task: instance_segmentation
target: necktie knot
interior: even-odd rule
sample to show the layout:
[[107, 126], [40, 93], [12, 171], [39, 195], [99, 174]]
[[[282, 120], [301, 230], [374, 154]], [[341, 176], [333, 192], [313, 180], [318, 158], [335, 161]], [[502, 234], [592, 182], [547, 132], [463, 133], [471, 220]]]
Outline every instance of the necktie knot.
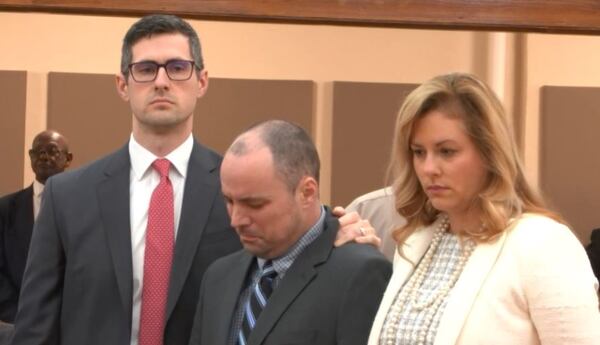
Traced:
[[160, 158], [155, 160], [152, 164], [153, 168], [158, 172], [161, 178], [168, 177], [170, 166], [171, 164], [169, 160], [165, 158]]
[[267, 260], [263, 266], [263, 267], [261, 275], [261, 280], [262, 280], [266, 279], [271, 281], [276, 277], [277, 273], [274, 268], [271, 260]]

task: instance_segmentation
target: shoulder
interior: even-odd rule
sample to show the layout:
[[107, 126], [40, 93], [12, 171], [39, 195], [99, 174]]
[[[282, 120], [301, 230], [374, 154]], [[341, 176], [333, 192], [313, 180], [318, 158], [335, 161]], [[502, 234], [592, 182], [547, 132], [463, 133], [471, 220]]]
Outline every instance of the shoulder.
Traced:
[[365, 244], [361, 244], [352, 242], [333, 249], [331, 256], [328, 262], [331, 265], [342, 268], [345, 267], [349, 268], [351, 272], [356, 272], [363, 268], [367, 267], [372, 268], [377, 267], [384, 270], [391, 270], [391, 264], [376, 248], [371, 245]]
[[225, 272], [234, 268], [246, 259], [251, 254], [242, 249], [227, 255], [219, 258], [210, 264], [206, 271], [204, 275], [206, 277], [210, 276], [215, 273], [220, 272], [220, 273]]
[[0, 198], [0, 206], [4, 206], [11, 202], [13, 200], [17, 198], [21, 195], [25, 193], [29, 188], [29, 187], [25, 189], [24, 189], [11, 193], [5, 195], [1, 197]]
[[539, 279], [543, 277], [555, 277], [559, 279], [565, 279], [580, 280], [590, 281], [594, 278], [584, 247], [568, 226], [542, 215], [526, 214], [515, 221], [507, 231], [506, 240], [503, 251], [517, 260], [519, 273], [525, 279], [532, 278]]
[[381, 189], [370, 192], [360, 196], [355, 199], [349, 204], [347, 208], [353, 210], [357, 210], [366, 207], [370, 205], [378, 205], [390, 203], [393, 203], [393, 191], [391, 187], [387, 187]]
[[127, 169], [128, 172], [130, 167], [130, 162], [127, 145], [119, 150], [91, 162], [85, 164], [75, 169], [65, 171], [59, 174], [52, 176], [48, 181], [52, 181], [53, 184], [72, 185], [76, 182], [82, 180], [86, 182], [93, 179], [97, 179], [104, 176], [112, 171], [122, 169]]
[[582, 249], [582, 245], [568, 226], [550, 218], [542, 215], [532, 214], [525, 214], [513, 221], [507, 231], [507, 242], [519, 249], [524, 254], [541, 251], [548, 249], [557, 249], [566, 250], [573, 247]]
[[208, 168], [218, 168], [222, 161], [222, 156], [210, 148], [202, 144], [195, 140], [192, 152], [192, 157], [194, 157], [204, 164], [206, 164]]

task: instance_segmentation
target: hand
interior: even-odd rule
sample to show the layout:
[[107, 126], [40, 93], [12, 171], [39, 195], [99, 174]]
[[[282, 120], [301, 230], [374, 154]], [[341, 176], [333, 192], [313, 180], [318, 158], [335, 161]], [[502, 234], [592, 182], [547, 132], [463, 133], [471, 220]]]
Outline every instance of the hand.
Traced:
[[334, 245], [337, 247], [354, 240], [355, 242], [373, 245], [375, 248], [379, 249], [382, 240], [376, 235], [375, 229], [371, 225], [368, 220], [363, 220], [357, 212], [353, 212], [347, 213], [343, 207], [337, 206], [332, 211], [332, 215], [339, 217], [340, 228], [339, 228]]

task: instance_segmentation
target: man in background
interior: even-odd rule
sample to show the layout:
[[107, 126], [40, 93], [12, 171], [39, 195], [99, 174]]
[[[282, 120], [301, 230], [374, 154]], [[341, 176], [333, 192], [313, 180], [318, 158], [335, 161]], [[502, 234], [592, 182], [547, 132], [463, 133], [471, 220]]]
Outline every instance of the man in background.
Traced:
[[375, 231], [375, 233], [381, 240], [380, 250], [390, 261], [393, 260], [394, 254], [397, 244], [392, 235], [394, 230], [400, 229], [406, 224], [406, 220], [395, 210], [394, 201], [394, 196], [392, 187], [388, 187], [373, 191], [358, 197], [349, 204], [346, 208], [347, 213], [356, 212], [364, 219], [369, 220]]
[[68, 147], [68, 140], [55, 130], [47, 130], [35, 135], [29, 154], [32, 169], [35, 175], [35, 181], [27, 188], [0, 198], [0, 321], [12, 323], [16, 314], [22, 279], [27, 257], [33, 226], [39, 212], [44, 186], [48, 178], [64, 171], [70, 164], [73, 157]]

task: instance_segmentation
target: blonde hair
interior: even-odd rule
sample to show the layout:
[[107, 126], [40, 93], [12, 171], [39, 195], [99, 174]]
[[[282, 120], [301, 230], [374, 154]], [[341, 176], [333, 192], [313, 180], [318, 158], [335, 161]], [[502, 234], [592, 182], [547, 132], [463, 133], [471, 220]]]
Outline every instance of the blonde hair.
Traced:
[[489, 87], [473, 75], [456, 73], [436, 77], [422, 84], [408, 95], [397, 116], [388, 175], [393, 181], [396, 210], [408, 220], [406, 226], [393, 232], [396, 242], [402, 242], [419, 227], [432, 224], [441, 212], [433, 208], [421, 186], [414, 170], [412, 153], [410, 146], [416, 122], [432, 111], [437, 110], [449, 116], [462, 119], [467, 133], [479, 152], [488, 170], [488, 177], [485, 186], [473, 204], [483, 212], [482, 228], [462, 234], [480, 242], [490, 241], [505, 230], [511, 218], [517, 218], [525, 212], [539, 213], [558, 219], [556, 215], [546, 209], [543, 200], [535, 189], [526, 180], [513, 135], [501, 103]]

